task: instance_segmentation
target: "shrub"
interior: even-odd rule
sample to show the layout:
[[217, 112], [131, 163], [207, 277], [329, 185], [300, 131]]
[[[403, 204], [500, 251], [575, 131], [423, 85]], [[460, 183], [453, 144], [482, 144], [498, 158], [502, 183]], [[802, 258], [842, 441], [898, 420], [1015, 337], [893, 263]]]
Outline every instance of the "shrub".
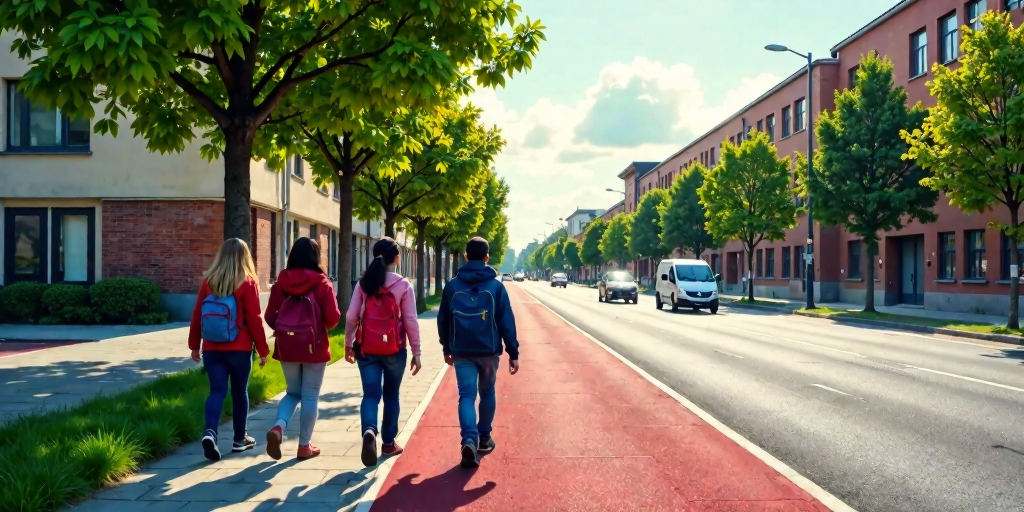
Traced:
[[151, 313], [155, 311], [160, 297], [160, 288], [155, 284], [147, 280], [138, 278], [118, 278], [100, 280], [89, 289], [92, 305], [98, 315], [104, 322], [125, 323], [144, 313]]
[[59, 323], [86, 323], [76, 312], [83, 308], [88, 310], [90, 301], [89, 290], [83, 286], [71, 284], [56, 284], [48, 287], [42, 297], [42, 303], [51, 318], [57, 319]]
[[169, 322], [169, 313], [165, 312], [148, 312], [144, 313], [138, 314], [129, 319], [129, 323], [135, 325], [161, 325]]
[[6, 312], [5, 321], [10, 321], [18, 323], [35, 323], [44, 313], [42, 298], [49, 285], [32, 282], [18, 282], [0, 289], [0, 311]]

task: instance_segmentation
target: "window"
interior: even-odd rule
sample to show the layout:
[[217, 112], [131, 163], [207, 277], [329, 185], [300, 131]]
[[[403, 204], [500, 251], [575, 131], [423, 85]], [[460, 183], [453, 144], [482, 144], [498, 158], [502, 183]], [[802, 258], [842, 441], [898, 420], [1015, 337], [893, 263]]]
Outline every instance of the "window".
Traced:
[[969, 279], [976, 280], [985, 279], [987, 267], [987, 262], [984, 235], [984, 230], [970, 230], [965, 232], [966, 240], [966, 256], [965, 267], [966, 265], [965, 279]]
[[714, 166], [717, 163], [715, 155], [715, 149], [716, 148], [712, 147], [709, 154], [710, 156], [710, 166]]
[[730, 136], [729, 140], [730, 144], [735, 144], [736, 142], [736, 138], [734, 136]]
[[794, 133], [804, 130], [806, 127], [806, 103], [805, 99], [800, 99], [795, 102]]
[[337, 253], [338, 237], [338, 232], [333, 229], [329, 231], [328, 244], [329, 244], [328, 251], [328, 272], [333, 279], [337, 279], [338, 269], [338, 257]]
[[782, 138], [788, 137], [791, 133], [792, 119], [791, 108], [789, 106], [782, 108]]
[[959, 49], [958, 42], [958, 29], [956, 13], [954, 12], [939, 20], [939, 31], [941, 39], [940, 52], [940, 59], [942, 63], [949, 63], [957, 58]]
[[96, 230], [96, 208], [17, 208], [7, 207], [2, 218], [4, 231], [0, 244], [5, 262], [3, 269], [5, 282], [9, 285], [20, 282], [92, 284], [95, 280]]
[[862, 245], [860, 240], [855, 240], [853, 241], [848, 241], [848, 279], [862, 279], [862, 272], [861, 249]]
[[1010, 10], [1024, 8], [1024, 0], [1007, 0], [1006, 3], [1007, 7], [1007, 11], [1012, 11]]
[[923, 75], [927, 72], [927, 32], [923, 30], [911, 35], [911, 65], [910, 74], [911, 78]]
[[765, 250], [766, 260], [765, 276], [768, 278], [775, 278], [775, 252], [774, 248], [769, 248]]
[[292, 236], [291, 241], [293, 242], [297, 240], [301, 237], [299, 225], [299, 220], [292, 220]]
[[756, 270], [755, 277], [760, 278], [764, 276], [763, 269], [764, 271], [763, 250], [759, 249], [756, 252]]
[[759, 133], [764, 131], [764, 121], [759, 119], [756, 123], [756, 129]]
[[766, 131], [768, 135], [769, 141], [774, 142], [775, 138], [775, 119], [774, 114], [766, 116]]
[[71, 119], [55, 109], [48, 109], [41, 105], [29, 101], [17, 87], [19, 81], [7, 81], [8, 101], [8, 115], [6, 151], [13, 152], [89, 152], [90, 124], [88, 119]]
[[741, 132], [737, 134], [736, 137], [737, 144], [741, 144], [744, 139], [744, 135], [743, 132]]
[[316, 241], [319, 245], [318, 234], [318, 229], [317, 225], [311, 225], [309, 229], [310, 231], [309, 237], [310, 239]]
[[335, 183], [333, 186], [333, 199], [341, 201], [340, 200], [340, 187]]
[[[1001, 280], [1008, 280], [1013, 277], [1010, 271], [1011, 251], [1011, 243], [1009, 238], [1006, 234], [1001, 232], [1001, 247], [1002, 251], [1001, 260]], [[1024, 240], [1019, 240], [1017, 245], [1018, 261], [1018, 267], [1024, 267]], [[1020, 277], [1020, 270], [1018, 269], [1017, 277]]]
[[857, 73], [859, 69], [859, 65], [849, 68], [848, 75], [848, 79], [849, 89], [854, 89], [856, 86], [857, 77]]
[[804, 259], [805, 250], [804, 246], [795, 246], [793, 250], [795, 257], [793, 263], [793, 277], [802, 279], [804, 276], [804, 270], [806, 266]]
[[969, 26], [972, 30], [977, 31], [981, 29], [980, 17], [986, 10], [986, 0], [975, 0], [968, 3], [966, 8], [968, 23]]
[[939, 258], [938, 279], [956, 279], [956, 248], [955, 233], [951, 232], [939, 233]]
[[791, 247], [782, 247], [782, 268], [781, 277], [784, 279], [790, 278], [792, 274]]
[[301, 155], [296, 155], [293, 157], [292, 174], [299, 178], [303, 178], [303, 161]]

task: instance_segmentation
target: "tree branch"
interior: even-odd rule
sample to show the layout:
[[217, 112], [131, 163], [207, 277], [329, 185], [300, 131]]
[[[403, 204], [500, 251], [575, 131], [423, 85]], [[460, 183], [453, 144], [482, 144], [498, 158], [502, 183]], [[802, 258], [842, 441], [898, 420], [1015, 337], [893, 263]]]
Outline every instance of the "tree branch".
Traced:
[[401, 213], [405, 209], [414, 204], [423, 198], [436, 190], [441, 184], [437, 183], [426, 191], [411, 199], [396, 209], [396, 214]]
[[215, 43], [210, 46], [214, 56], [215, 66], [224, 84], [226, 89], [233, 89], [234, 83], [234, 76], [231, 71], [227, 56], [222, 45]]
[[192, 59], [207, 65], [212, 66], [216, 66], [215, 60], [211, 57], [194, 52], [189, 51], [179, 52], [179, 57], [184, 58]]
[[303, 125], [301, 128], [308, 138], [316, 144], [327, 161], [329, 162], [336, 173], [340, 170], [341, 165], [335, 155], [331, 153], [330, 149], [325, 140], [322, 133], [318, 130], [315, 134], [311, 132]]
[[[297, 111], [288, 115], [275, 118], [271, 118], [269, 117], [266, 119], [264, 124], [273, 124], [280, 123], [293, 118], [300, 116], [305, 112], [302, 111]], [[303, 128], [304, 132], [306, 130], [304, 126]]]
[[207, 110], [222, 129], [225, 129], [231, 125], [232, 121], [225, 110], [180, 73], [172, 72], [169, 77], [200, 106]]

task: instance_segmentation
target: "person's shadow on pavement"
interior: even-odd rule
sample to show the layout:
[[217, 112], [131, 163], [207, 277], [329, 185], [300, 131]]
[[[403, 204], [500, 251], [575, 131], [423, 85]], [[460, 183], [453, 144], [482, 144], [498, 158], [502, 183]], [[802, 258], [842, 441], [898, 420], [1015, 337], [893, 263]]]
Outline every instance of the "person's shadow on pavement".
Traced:
[[476, 471], [455, 466], [441, 474], [413, 483], [419, 474], [404, 475], [387, 492], [375, 498], [372, 509], [376, 512], [408, 511], [450, 512], [475, 502], [496, 488], [497, 484], [491, 481], [472, 489], [464, 489]]

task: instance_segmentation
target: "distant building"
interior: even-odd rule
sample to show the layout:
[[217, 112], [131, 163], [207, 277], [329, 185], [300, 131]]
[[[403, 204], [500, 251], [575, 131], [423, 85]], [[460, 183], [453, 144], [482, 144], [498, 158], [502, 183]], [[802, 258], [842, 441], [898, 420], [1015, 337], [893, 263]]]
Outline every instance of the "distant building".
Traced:
[[587, 225], [593, 220], [603, 215], [607, 211], [602, 209], [578, 209], [565, 218], [567, 234], [572, 238], [577, 238], [581, 237], [585, 230]]

